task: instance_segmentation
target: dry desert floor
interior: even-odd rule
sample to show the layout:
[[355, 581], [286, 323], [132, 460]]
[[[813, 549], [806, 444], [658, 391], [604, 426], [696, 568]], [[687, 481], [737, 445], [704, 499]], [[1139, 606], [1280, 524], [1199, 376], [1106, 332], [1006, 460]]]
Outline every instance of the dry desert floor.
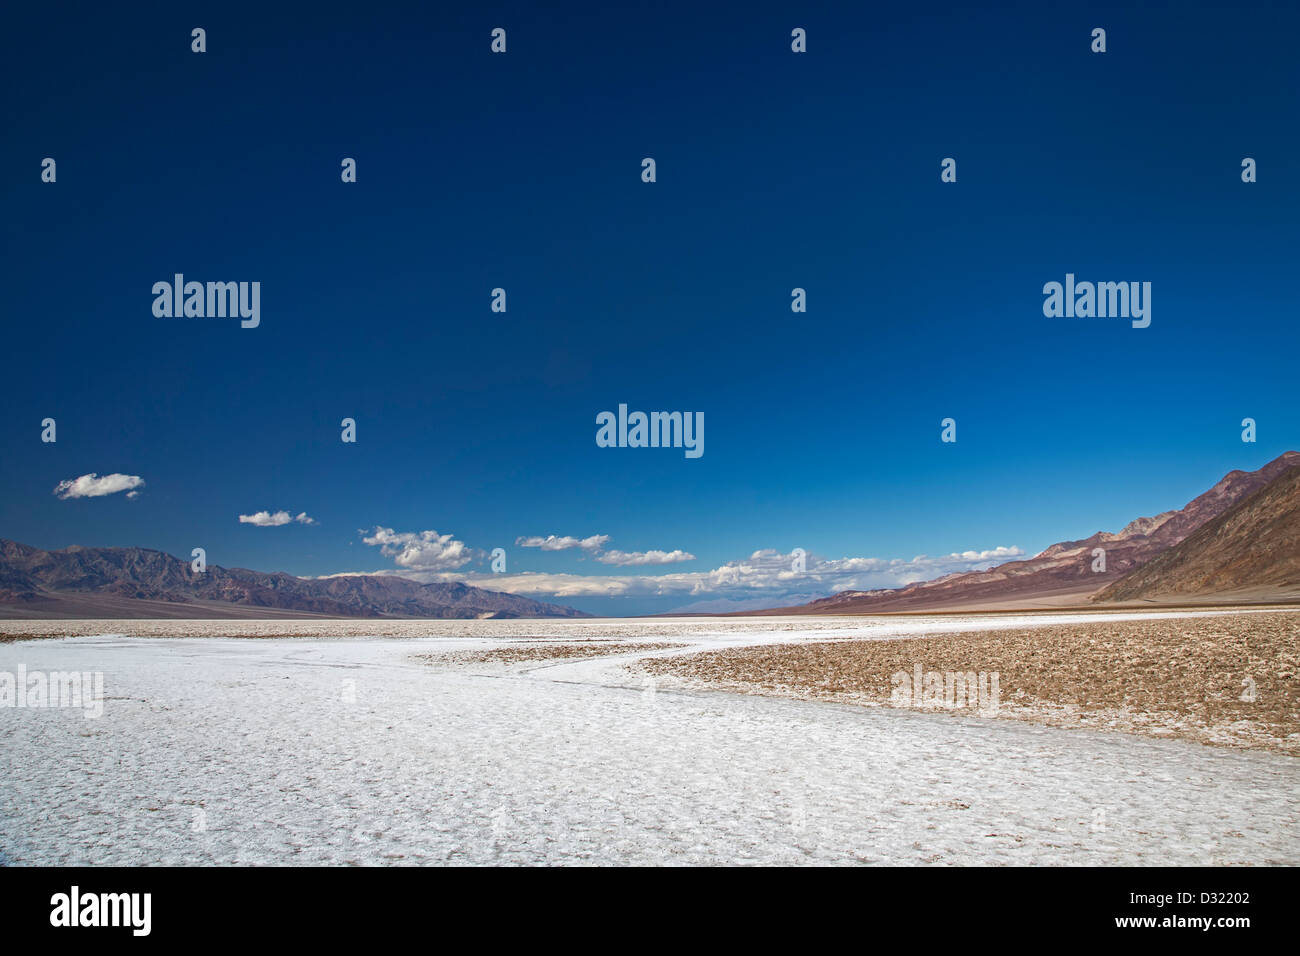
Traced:
[[[1077, 613], [831, 618], [416, 622], [316, 621], [0, 622], [0, 675], [80, 671], [103, 676], [102, 714], [72, 708], [0, 707], [0, 864], [894, 864], [1259, 865], [1300, 863], [1300, 761], [1295, 758], [1298, 610], [1237, 612]], [[896, 676], [920, 673], [998, 676], [997, 707], [895, 706]]]

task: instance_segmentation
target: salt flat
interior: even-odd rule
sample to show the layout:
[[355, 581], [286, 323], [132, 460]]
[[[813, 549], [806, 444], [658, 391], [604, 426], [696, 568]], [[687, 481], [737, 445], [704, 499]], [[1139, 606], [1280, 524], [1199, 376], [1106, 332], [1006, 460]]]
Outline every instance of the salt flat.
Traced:
[[[420, 655], [494, 647], [529, 636], [680, 642], [683, 650], [860, 635], [873, 638], [989, 627], [990, 618], [933, 619], [436, 622], [422, 637], [260, 638], [94, 636], [0, 644], [0, 669], [103, 671], [107, 698], [101, 719], [88, 719], [75, 709], [0, 709], [0, 859], [13, 864], [873, 863], [1004, 864], [1300, 864], [1300, 763], [1293, 757], [1108, 733], [830, 703], [667, 689], [625, 671], [629, 658], [679, 650], [523, 665], [431, 666]], [[1028, 618], [1045, 625], [1081, 617], [1063, 614]], [[1005, 616], [991, 625], [1025, 627], [1025, 616]], [[161, 622], [176, 631], [199, 622]]]

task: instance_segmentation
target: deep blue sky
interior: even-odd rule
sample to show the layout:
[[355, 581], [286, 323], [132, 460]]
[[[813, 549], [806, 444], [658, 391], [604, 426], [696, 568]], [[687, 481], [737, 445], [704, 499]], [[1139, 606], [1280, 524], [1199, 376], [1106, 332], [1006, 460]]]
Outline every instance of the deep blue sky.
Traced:
[[[1296, 9], [1157, 5], [1136, 12], [1085, 4], [987, 9], [870, 9], [861, 4], [591, 4], [541, 12], [535, 4], [310, 6], [171, 4], [6, 7], [0, 45], [5, 124], [3, 152], [5, 384], [0, 430], [0, 536], [41, 546], [140, 545], [184, 555], [202, 545], [213, 563], [311, 575], [396, 568], [360, 531], [436, 532], [483, 551], [506, 546], [509, 571], [593, 575], [709, 572], [763, 549], [804, 548], [817, 558], [903, 558], [1015, 546], [1027, 552], [1184, 504], [1232, 468], [1253, 469], [1299, 443], [1296, 390], [1300, 166]], [[154, 318], [151, 286], [178, 271], [189, 279], [261, 281], [262, 326], [244, 331], [236, 319]], [[634, 408], [705, 412], [705, 454], [595, 446], [595, 415], [623, 402]], [[1154, 321], [1044, 318], [1042, 286], [1069, 271], [1082, 279], [1151, 281]], [[610, 535], [606, 549], [688, 551], [696, 560], [651, 568], [607, 566], [579, 549], [547, 553], [514, 545], [521, 535]], [[709, 585], [648, 598], [644, 581], [621, 597], [561, 596], [561, 602], [609, 614], [667, 610], [699, 600], [756, 596]], [[59, 500], [53, 486], [86, 473], [140, 475], [142, 494]], [[237, 517], [263, 510], [309, 513], [316, 526], [253, 527]], [[808, 289], [808, 314], [790, 313], [792, 287]], [[358, 444], [339, 442], [342, 417], [358, 420]], [[793, 27], [808, 29], [808, 54], [789, 52]], [[58, 444], [39, 442], [43, 417], [58, 419]], [[358, 159], [358, 183], [340, 183], [342, 157]], [[939, 421], [957, 419], [958, 443], [940, 444]], [[958, 183], [940, 183], [940, 159], [957, 159]], [[208, 53], [190, 53], [192, 27], [207, 29]], [[508, 30], [508, 53], [488, 52], [495, 26]], [[1259, 421], [1258, 444], [1240, 442], [1244, 416]], [[1242, 157], [1258, 160], [1259, 182], [1241, 183]], [[488, 311], [495, 286], [507, 288], [509, 312]], [[1107, 29], [1108, 53], [1089, 52], [1094, 26]], [[644, 156], [658, 161], [658, 183], [640, 182]], [[57, 159], [58, 182], [39, 181], [45, 156]], [[477, 557], [454, 572], [485, 572]]]

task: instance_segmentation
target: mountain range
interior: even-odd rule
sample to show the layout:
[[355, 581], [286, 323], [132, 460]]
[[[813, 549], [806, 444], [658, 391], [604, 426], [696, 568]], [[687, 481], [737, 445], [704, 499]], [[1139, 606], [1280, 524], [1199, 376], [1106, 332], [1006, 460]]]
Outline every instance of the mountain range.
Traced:
[[159, 551], [135, 547], [98, 548], [75, 546], [51, 552], [0, 538], [0, 617], [45, 618], [112, 618], [341, 617], [443, 618], [448, 619], [545, 617], [579, 618], [591, 616], [574, 609], [457, 583], [421, 583], [393, 575], [343, 575], [314, 579], [209, 565], [203, 573], [193, 573], [189, 562]]
[[1300, 467], [1294, 467], [1191, 533], [1184, 540], [1100, 592], [1094, 600], [1101, 602], [1169, 601], [1210, 595], [1240, 603], [1300, 591]]
[[[1290, 450], [1254, 472], [1233, 471], [1182, 508], [1134, 520], [1116, 533], [1100, 531], [1084, 539], [1056, 543], [1029, 559], [1008, 562], [983, 571], [956, 573], [899, 588], [845, 591], [798, 606], [740, 613], [759, 614], [838, 614], [1064, 607], [1106, 602], [1197, 601], [1207, 599], [1278, 600], [1300, 598], [1297, 545], [1300, 535], [1300, 511], [1295, 488], [1300, 478], [1300, 453]], [[1094, 570], [1096, 549], [1105, 550], [1105, 570]]]
[[[1087, 538], [1056, 543], [1031, 558], [890, 589], [845, 591], [793, 607], [745, 611], [730, 604], [696, 607], [696, 612], [746, 614], [839, 614], [1018, 609], [1162, 603], [1241, 603], [1300, 600], [1300, 453], [1289, 451], [1254, 472], [1234, 471], [1180, 509], [1135, 519], [1116, 533], [1098, 532]], [[196, 574], [188, 562], [159, 551], [135, 547], [69, 547], [51, 552], [0, 538], [0, 618], [114, 618], [335, 617], [471, 619], [475, 618], [590, 617], [582, 611], [459, 583], [421, 583], [395, 575], [341, 575], [313, 579], [213, 565]], [[1104, 569], [1096, 558], [1104, 551]]]

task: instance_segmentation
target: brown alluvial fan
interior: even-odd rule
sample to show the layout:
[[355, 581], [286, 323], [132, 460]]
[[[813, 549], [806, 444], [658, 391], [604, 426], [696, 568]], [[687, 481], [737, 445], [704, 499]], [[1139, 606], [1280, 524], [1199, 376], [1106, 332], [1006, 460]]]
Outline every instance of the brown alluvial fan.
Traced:
[[351, 575], [317, 579], [303, 579], [281, 572], [269, 573], [210, 565], [202, 575], [193, 573], [188, 562], [162, 552], [140, 548], [91, 548], [76, 546], [50, 552], [0, 538], [0, 618], [156, 618], [295, 617], [307, 616], [480, 619], [489, 618], [554, 617], [576, 618], [590, 616], [574, 609], [457, 583], [421, 583], [393, 575]]
[[1157, 600], [1188, 596], [1248, 596], [1253, 592], [1300, 594], [1300, 467], [1293, 467], [1253, 494], [1196, 530], [1182, 541], [1095, 596], [1097, 601], [1124, 602]]
[[[1056, 543], [1032, 558], [1008, 562], [984, 571], [957, 573], [900, 588], [843, 592], [799, 606], [746, 613], [755, 614], [850, 614], [972, 609], [1084, 606], [1100, 589], [1113, 585], [1181, 543], [1202, 528], [1300, 466], [1300, 452], [1288, 451], [1255, 472], [1232, 471], [1207, 491], [1180, 509], [1134, 520], [1117, 533], [1099, 532], [1085, 539]], [[1244, 601], [1288, 597], [1276, 589], [1288, 575], [1283, 571], [1264, 573], [1264, 567], [1285, 557], [1276, 551], [1258, 553], [1258, 560], [1235, 559], [1241, 588], [1256, 589], [1239, 597]], [[1106, 551], [1106, 571], [1093, 572], [1093, 549], [1102, 548]], [[1205, 586], [1227, 590], [1209, 582], [1217, 579], [1204, 572]], [[1237, 546], [1244, 554], [1254, 546], [1244, 539]], [[1107, 600], [1124, 600], [1120, 592], [1107, 592]], [[1207, 568], [1216, 558], [1212, 552], [1202, 556]], [[1194, 588], [1176, 592], [1189, 598], [1198, 594]], [[1248, 573], [1263, 575], [1253, 580]]]

